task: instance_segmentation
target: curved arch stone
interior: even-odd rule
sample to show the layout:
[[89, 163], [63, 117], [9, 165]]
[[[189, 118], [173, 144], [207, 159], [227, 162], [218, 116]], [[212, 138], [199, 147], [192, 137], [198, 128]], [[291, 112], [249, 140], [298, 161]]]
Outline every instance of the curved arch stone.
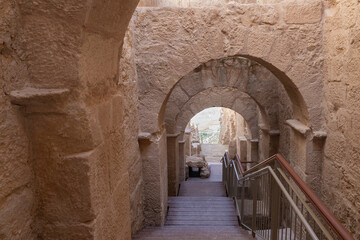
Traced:
[[[231, 59], [214, 60], [204, 64], [192, 72], [183, 77], [173, 88], [171, 92], [167, 97], [167, 101], [165, 106], [164, 115], [165, 120], [168, 126], [173, 123], [166, 120], [174, 117], [193, 97], [202, 92], [209, 92], [208, 99], [215, 106], [219, 106], [223, 105], [231, 108], [233, 104], [228, 101], [234, 100], [234, 97], [241, 93], [247, 95], [254, 103], [258, 105], [262, 119], [262, 125], [269, 129], [278, 129], [277, 114], [278, 95], [279, 91], [284, 91], [273, 75], [264, 67], [247, 59], [241, 58], [229, 58]], [[223, 90], [226, 95], [230, 90], [233, 95], [227, 97], [221, 96], [221, 89], [228, 89], [227, 91]], [[216, 89], [213, 91], [210, 89]]]
[[[322, 93], [322, 85], [323, 73], [321, 53], [322, 49], [321, 16], [321, 11], [313, 11], [315, 21], [302, 25], [284, 20], [285, 16], [279, 13], [279, 8], [272, 8], [264, 9], [257, 5], [252, 5], [252, 10], [248, 14], [246, 5], [231, 5], [231, 7], [216, 8], [212, 9], [180, 8], [161, 8], [151, 9], [141, 8], [137, 10], [134, 20], [136, 27], [135, 33], [136, 59], [139, 78], [140, 95], [151, 94], [152, 90], [145, 87], [151, 84], [157, 90], [162, 92], [162, 97], [165, 101], [167, 95], [180, 78], [194, 70], [194, 66], [201, 66], [214, 59], [220, 59], [235, 56], [242, 56], [258, 62], [272, 72], [284, 86], [293, 105], [294, 118], [315, 130], [323, 130], [322, 100], [314, 101], [314, 97]], [[158, 131], [159, 123], [155, 123], [153, 118], [140, 117], [143, 131], [154, 132]], [[160, 112], [165, 110], [162, 103], [153, 103], [144, 104], [140, 110], [145, 117], [148, 112]], [[279, 19], [273, 20], [271, 24], [265, 25], [260, 21], [254, 21], [257, 13], [262, 12], [262, 16], [267, 15], [271, 11], [275, 12]], [[314, 1], [314, 9], [318, 9], [321, 5], [321, 1]]]
[[[166, 112], [166, 119], [165, 121], [168, 133], [174, 133], [178, 131], [183, 131], [191, 118], [204, 109], [212, 107], [225, 107], [233, 110], [243, 116], [250, 128], [252, 138], [258, 138], [259, 133], [258, 122], [258, 112], [257, 105], [255, 101], [245, 93], [240, 92], [236, 89], [215, 87], [210, 89], [205, 90], [195, 95], [180, 108], [174, 116], [174, 112]], [[215, 95], [219, 97], [214, 97]]]

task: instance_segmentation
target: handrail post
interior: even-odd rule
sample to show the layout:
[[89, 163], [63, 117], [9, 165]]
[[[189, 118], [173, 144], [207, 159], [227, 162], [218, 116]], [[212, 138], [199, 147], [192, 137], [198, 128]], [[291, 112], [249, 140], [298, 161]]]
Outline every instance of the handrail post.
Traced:
[[223, 156], [222, 159], [222, 181], [224, 185], [225, 183], [226, 176], [224, 175], [226, 175], [225, 170], [225, 161], [224, 163], [225, 160]]
[[241, 185], [242, 183], [241, 187], [242, 185], [241, 194], [241, 210], [240, 212], [241, 222], [244, 223], [244, 209], [245, 193], [245, 181], [243, 178]]
[[270, 214], [271, 224], [271, 240], [277, 240], [278, 238], [279, 227], [280, 221], [280, 193], [281, 195], [280, 188], [273, 177], [272, 179], [271, 177], [271, 202]]
[[252, 221], [252, 236], [255, 238], [256, 233], [255, 232], [257, 228], [256, 227], [257, 208], [257, 202], [258, 184], [258, 179], [254, 178], [256, 179], [252, 179], [252, 187], [251, 187], [253, 191], [253, 204]]

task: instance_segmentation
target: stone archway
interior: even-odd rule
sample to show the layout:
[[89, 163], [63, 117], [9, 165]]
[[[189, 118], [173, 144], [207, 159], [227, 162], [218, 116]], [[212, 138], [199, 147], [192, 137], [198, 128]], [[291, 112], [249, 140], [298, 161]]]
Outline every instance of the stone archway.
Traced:
[[258, 112], [260, 112], [256, 103], [253, 99], [246, 94], [241, 92], [236, 89], [214, 87], [216, 88], [210, 88], [194, 95], [182, 106], [176, 114], [172, 110], [166, 111], [165, 123], [169, 134], [183, 131], [191, 118], [204, 109], [214, 107], [223, 107], [231, 109], [243, 116], [250, 128], [251, 138], [258, 138], [259, 132], [258, 121], [259, 119]]
[[[140, 104], [140, 112], [145, 116], [150, 116], [157, 112], [158, 123], [152, 119], [141, 117], [142, 131], [151, 133], [159, 130], [164, 109], [163, 103], [171, 89], [179, 79], [193, 70], [195, 66], [200, 66], [208, 62], [212, 59], [220, 59], [235, 56], [243, 56], [258, 62], [272, 72], [283, 85], [291, 99], [295, 118], [315, 131], [324, 130], [324, 123], [321, 115], [322, 103], [314, 99], [322, 90], [322, 60], [320, 54], [322, 47], [321, 20], [322, 16], [321, 7], [321, 1], [315, 1], [310, 7], [313, 9], [311, 19], [307, 16], [302, 19], [287, 19], [288, 11], [281, 17], [279, 10], [273, 5], [269, 4], [266, 9], [256, 5], [251, 6], [251, 12], [247, 12], [249, 6], [237, 5], [215, 9], [200, 10], [195, 8], [180, 9], [174, 8], [159, 8], [153, 9], [141, 8], [137, 10], [134, 18], [136, 46], [137, 68], [139, 76]], [[284, 3], [285, 11], [295, 10]], [[266, 20], [263, 16], [271, 16]], [[307, 52], [303, 49], [313, 49]], [[312, 34], [303, 34], [307, 32], [312, 32]], [[285, 22], [285, 27], [280, 27]], [[152, 86], [151, 91], [148, 86]]]
[[[239, 58], [251, 60], [267, 71], [266, 77], [273, 76], [283, 87], [286, 91], [279, 99], [286, 105], [280, 105], [291, 112], [290, 117], [282, 115], [280, 130], [262, 127], [262, 132], [272, 137], [281, 143], [279, 148], [286, 153], [295, 153], [290, 156], [295, 164], [301, 161], [305, 161], [306, 169], [300, 167], [296, 168], [302, 177], [317, 190], [319, 183], [313, 176], [320, 174], [321, 154], [312, 155], [312, 149], [318, 147], [313, 144], [313, 139], [323, 140], [326, 135], [324, 131], [323, 104], [323, 98], [315, 97], [323, 94], [323, 73], [321, 52], [322, 48], [322, 6], [321, 1], [314, 1], [307, 6], [310, 15], [304, 16], [297, 15], [296, 19], [291, 17], [299, 5], [284, 2], [276, 4], [270, 4], [265, 8], [259, 5], [251, 5], [251, 11], [247, 5], [231, 5], [213, 9], [181, 8], [139, 8], [136, 12], [133, 20], [135, 28], [134, 34], [136, 51], [136, 62], [139, 81], [140, 121], [142, 136], [148, 136], [155, 149], [159, 142], [166, 138], [164, 126], [165, 110], [168, 102], [172, 101], [172, 92], [185, 102], [190, 96], [190, 88], [196, 89], [198, 83], [201, 88], [232, 86], [232, 79], [218, 78], [224, 72], [213, 70], [208, 77], [212, 81], [204, 82], [199, 79], [189, 82], [192, 86], [185, 91], [177, 88], [177, 83], [189, 76], [195, 77], [202, 74], [203, 69], [210, 68], [213, 61], [226, 61]], [[165, 155], [161, 147], [159, 154], [151, 156], [154, 161]], [[278, 139], [282, 131], [291, 132], [282, 135], [289, 139]], [[214, 71], [217, 76], [213, 82], [211, 75]], [[162, 172], [163, 168], [159, 167], [158, 171]], [[295, 143], [289, 146], [285, 143]], [[286, 121], [288, 126], [283, 125]], [[275, 116], [269, 120], [279, 117]], [[226, 81], [216, 81], [220, 79]]]
[[[165, 118], [165, 123], [167, 130], [167, 148], [168, 192], [170, 196], [176, 195], [180, 181], [184, 181], [185, 158], [183, 143], [184, 132], [187, 125], [191, 118], [204, 109], [214, 107], [223, 107], [231, 109], [243, 116], [249, 128], [249, 134], [248, 139], [250, 152], [255, 150], [253, 156], [249, 157], [253, 160], [258, 159], [258, 145], [259, 129], [258, 122], [259, 118], [258, 114], [260, 113], [257, 103], [248, 95], [236, 89], [220, 87], [212, 87], [191, 96], [183, 105], [175, 106], [169, 102], [166, 109]], [[253, 146], [252, 147], [250, 141], [254, 141]]]

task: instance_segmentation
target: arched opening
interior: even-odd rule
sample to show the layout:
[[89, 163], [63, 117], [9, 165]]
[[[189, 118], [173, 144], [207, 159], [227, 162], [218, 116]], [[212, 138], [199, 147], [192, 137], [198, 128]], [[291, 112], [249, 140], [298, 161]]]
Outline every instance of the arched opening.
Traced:
[[[300, 173], [305, 178], [311, 178], [309, 174], [302, 166], [310, 163], [305, 160], [309, 158], [308, 146], [312, 144], [312, 134], [308, 135], [310, 130], [308, 126], [311, 120], [308, 115], [304, 100], [296, 86], [288, 77], [273, 74], [274, 69], [270, 70], [259, 63], [265, 61], [250, 57], [246, 58], [236, 56], [234, 57], [227, 57], [215, 60], [211, 60], [188, 72], [169, 88], [164, 86], [162, 91], [169, 91], [157, 105], [159, 109], [158, 119], [159, 127], [165, 126], [167, 137], [168, 189], [170, 197], [176, 195], [180, 179], [178, 172], [180, 168], [178, 161], [184, 157], [178, 157], [179, 146], [178, 142], [179, 136], [183, 136], [185, 127], [193, 115], [207, 107], [226, 107], [236, 110], [242, 114], [249, 124], [253, 139], [247, 140], [248, 153], [253, 157], [246, 159], [251, 162], [259, 162], [278, 152], [286, 156], [293, 166], [301, 168]], [[153, 109], [157, 102], [152, 102], [152, 106], [148, 106], [147, 109]], [[158, 91], [157, 98], [161, 99], [161, 95]], [[253, 117], [250, 113], [256, 113]], [[317, 161], [321, 161], [320, 155]], [[270, 67], [271, 64], [264, 64]], [[277, 76], [282, 77], [281, 81]], [[302, 133], [301, 129], [306, 129]], [[147, 124], [146, 128], [151, 126]], [[255, 61], [249, 59], [257, 59]]]
[[[334, 209], [345, 208], [338, 216], [349, 217], [355, 225], [357, 214], [348, 214], [355, 206], [352, 196], [359, 187], [352, 185], [357, 154], [358, 91], [356, 70], [357, 31], [340, 31], [344, 12], [352, 17], [356, 3], [331, 3], [316, 1], [294, 2], [257, 0], [247, 4], [219, 2], [220, 8], [216, 6], [219, 1], [143, 1], [144, 5], [154, 4], [197, 6], [212, 2], [213, 7], [181, 9], [168, 8], [138, 9], [127, 35], [128, 24], [138, 1], [115, 1], [4, 1], [0, 8], [2, 23], [0, 59], [4, 92], [0, 98], [2, 136], [0, 151], [5, 160], [1, 165], [2, 187], [0, 215], [0, 236], [10, 239], [52, 238], [71, 239], [130, 238], [130, 231], [140, 230], [144, 224], [163, 225], [167, 202], [167, 163], [170, 146], [181, 149], [179, 139], [185, 135], [186, 121], [204, 106], [218, 106], [256, 113], [256, 115], [245, 115], [251, 143], [258, 144], [256, 161], [261, 161], [276, 151], [283, 153], [306, 183], [319, 193], [321, 181], [325, 187], [322, 192], [329, 203], [336, 203]], [[324, 150], [325, 129], [332, 134]], [[137, 88], [140, 94], [140, 114], [138, 114]], [[347, 24], [349, 28], [357, 28], [356, 24]], [[327, 161], [321, 162], [324, 151]], [[335, 9], [322, 11], [330, 5]]]
[[[249, 125], [243, 117], [238, 113], [228, 108], [218, 107], [211, 107], [203, 110], [194, 115], [184, 129], [184, 133], [180, 138], [179, 142], [184, 143], [184, 152], [179, 151], [179, 155], [184, 155], [185, 162], [180, 162], [181, 158], [179, 156], [179, 162], [180, 180], [182, 181], [190, 179], [195, 176], [211, 181], [221, 182], [222, 178], [221, 159], [226, 151], [232, 159], [237, 153], [245, 162], [247, 159], [247, 140], [252, 140], [252, 134]], [[204, 162], [204, 169], [200, 169], [201, 162]], [[184, 169], [185, 166], [185, 177], [181, 179]], [[198, 174], [194, 174], [193, 167], [195, 167]], [[171, 172], [171, 168], [167, 171]]]

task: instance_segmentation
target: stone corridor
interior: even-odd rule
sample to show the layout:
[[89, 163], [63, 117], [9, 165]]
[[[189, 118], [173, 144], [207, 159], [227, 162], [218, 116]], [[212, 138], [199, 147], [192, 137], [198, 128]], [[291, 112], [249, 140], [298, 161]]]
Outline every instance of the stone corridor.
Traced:
[[[130, 240], [133, 236], [170, 236], [173, 230], [188, 239], [197, 231], [193, 226], [165, 226], [168, 210], [177, 194], [186, 191], [178, 185], [186, 180], [186, 157], [192, 155], [192, 133], [188, 131], [187, 126], [191, 118], [206, 108], [221, 107], [231, 109], [242, 116], [242, 127], [230, 138], [229, 151], [232, 160], [236, 153], [250, 166], [263, 162], [279, 152], [303, 182], [334, 215], [338, 225], [342, 227], [356, 239], [360, 238], [360, 0], [88, 0], [1, 0], [0, 5], [0, 165], [0, 240]], [[227, 231], [231, 237], [247, 235], [240, 228], [232, 226], [215, 227], [203, 226], [202, 237], [224, 239]], [[194, 186], [201, 181], [193, 181]]]

